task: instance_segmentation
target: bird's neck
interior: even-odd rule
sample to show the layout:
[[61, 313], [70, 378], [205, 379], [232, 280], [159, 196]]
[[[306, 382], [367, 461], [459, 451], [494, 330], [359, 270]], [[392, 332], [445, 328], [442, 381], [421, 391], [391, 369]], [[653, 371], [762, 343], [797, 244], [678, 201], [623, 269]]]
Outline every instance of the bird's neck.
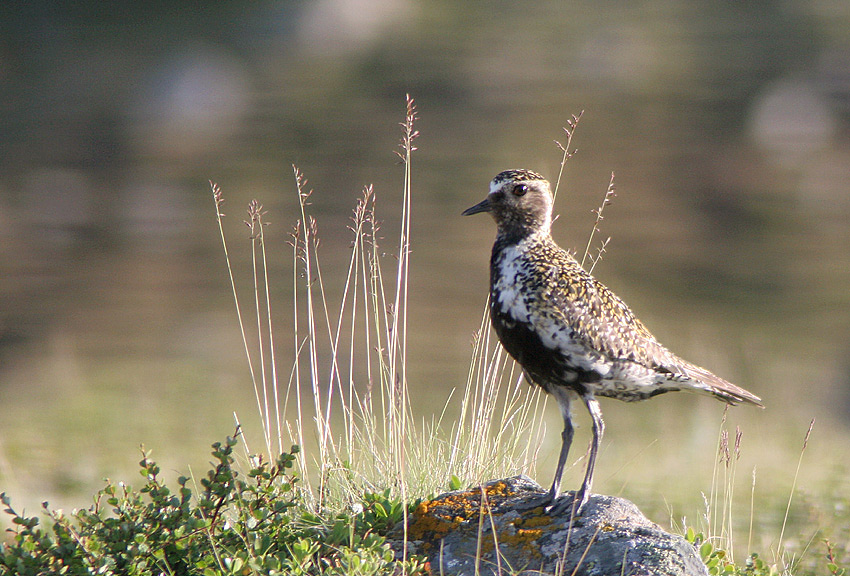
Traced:
[[548, 236], [551, 228], [551, 209], [547, 206], [541, 206], [526, 210], [511, 210], [497, 207], [491, 214], [497, 224], [497, 236], [507, 243], [518, 243], [527, 238]]
[[511, 227], [502, 227], [500, 226], [497, 233], [496, 246], [502, 247], [513, 246], [522, 243], [543, 243], [551, 241], [550, 231], [548, 227], [535, 228]]

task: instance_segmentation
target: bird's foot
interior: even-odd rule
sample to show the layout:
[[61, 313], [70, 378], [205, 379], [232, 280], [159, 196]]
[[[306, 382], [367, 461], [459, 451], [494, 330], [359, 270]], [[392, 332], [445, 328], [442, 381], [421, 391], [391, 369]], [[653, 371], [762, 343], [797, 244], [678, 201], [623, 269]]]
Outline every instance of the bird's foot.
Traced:
[[552, 505], [557, 500], [548, 493], [540, 495], [529, 497], [515, 507], [516, 510], [523, 511], [532, 510], [536, 508], [540, 508], [544, 509]]
[[551, 516], [559, 516], [568, 513], [573, 517], [579, 516], [588, 499], [589, 495], [587, 492], [580, 490], [577, 492], [570, 492], [559, 495], [546, 510], [546, 513]]
[[553, 497], [550, 493], [543, 494], [529, 498], [514, 508], [519, 511], [532, 510], [536, 508], [542, 508], [547, 515], [553, 516], [557, 516], [569, 513], [573, 516], [579, 516], [590, 495], [585, 491], [580, 490], [576, 492], [566, 492]]

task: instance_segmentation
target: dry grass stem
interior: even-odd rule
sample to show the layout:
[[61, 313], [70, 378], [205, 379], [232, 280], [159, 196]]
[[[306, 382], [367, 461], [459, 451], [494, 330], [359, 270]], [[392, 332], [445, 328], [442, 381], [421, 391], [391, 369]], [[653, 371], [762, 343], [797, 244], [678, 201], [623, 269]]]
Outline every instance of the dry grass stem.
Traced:
[[[247, 337], [247, 332], [243, 318], [227, 244], [223, 223], [224, 214], [221, 209], [224, 202], [223, 193], [219, 185], [210, 181], [211, 191], [213, 195], [217, 224], [219, 231], [233, 298], [236, 311], [238, 324], [251, 379], [255, 394], [258, 410], [262, 413], [263, 411], [255, 369]], [[264, 426], [264, 437], [269, 438], [268, 430]]]
[[777, 554], [782, 554], [783, 549], [782, 545], [787, 524], [794, 493], [796, 489], [797, 482], [804, 454], [815, 423], [814, 417], [810, 422], [809, 426], [805, 435], [803, 444], [799, 456], [786, 507], [781, 530], [777, 545]]
[[572, 148], [572, 139], [579, 122], [584, 113], [583, 109], [578, 115], [573, 114], [563, 129], [567, 136], [566, 142], [563, 144], [555, 139], [555, 144], [563, 153], [560, 163], [559, 170], [553, 193], [553, 200], [557, 197], [566, 163], [578, 151]]
[[[612, 171], [611, 177], [602, 202], [598, 208], [592, 212], [595, 214], [595, 221], [592, 229], [589, 235], [588, 239], [581, 262], [583, 268], [590, 253], [591, 246], [595, 235], [599, 230], [601, 223], [604, 218], [603, 214], [605, 207], [609, 205], [616, 196], [614, 182], [615, 176]], [[610, 237], [602, 243], [602, 247], [600, 248], [596, 258], [591, 257], [593, 266], [590, 269], [591, 273], [601, 256], [610, 241]]]

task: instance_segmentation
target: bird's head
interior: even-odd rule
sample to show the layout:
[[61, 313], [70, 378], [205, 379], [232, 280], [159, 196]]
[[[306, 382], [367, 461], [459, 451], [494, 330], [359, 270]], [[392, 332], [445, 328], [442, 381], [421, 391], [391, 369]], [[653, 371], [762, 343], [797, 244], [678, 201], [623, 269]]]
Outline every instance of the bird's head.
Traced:
[[465, 210], [461, 215], [470, 215], [483, 212], [489, 212], [496, 222], [500, 236], [518, 240], [533, 234], [542, 232], [548, 234], [551, 225], [552, 205], [552, 196], [549, 182], [539, 174], [529, 170], [520, 169], [501, 172], [490, 183], [490, 192], [483, 201]]

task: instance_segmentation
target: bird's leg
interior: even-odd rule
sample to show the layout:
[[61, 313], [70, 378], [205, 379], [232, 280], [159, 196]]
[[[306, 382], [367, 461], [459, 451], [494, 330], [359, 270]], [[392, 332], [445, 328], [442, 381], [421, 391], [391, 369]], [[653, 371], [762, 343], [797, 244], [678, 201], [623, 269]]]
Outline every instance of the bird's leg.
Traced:
[[564, 428], [562, 432], [562, 443], [555, 475], [551, 488], [545, 495], [533, 497], [516, 509], [529, 509], [552, 506], [558, 498], [562, 475], [569, 452], [573, 437], [573, 426], [571, 418], [571, 399], [575, 393], [561, 387], [555, 387], [552, 393], [557, 399], [564, 423]]
[[560, 486], [563, 472], [572, 442], [574, 429], [572, 424], [569, 406], [566, 410], [562, 410], [562, 414], [564, 419], [564, 428], [562, 432], [562, 443], [553, 483], [548, 493], [550, 503], [555, 501], [559, 494]]
[[604, 422], [602, 418], [601, 409], [598, 402], [595, 397], [589, 394], [584, 394], [582, 398], [590, 414], [592, 421], [592, 436], [585, 476], [581, 487], [576, 495], [574, 501], [577, 502], [576, 512], [579, 513], [588, 500], [592, 484], [596, 459], [603, 434], [604, 434]]
[[[590, 414], [592, 422], [592, 436], [584, 480], [580, 488], [571, 499], [566, 498], [556, 501], [548, 511], [549, 515], [558, 515], [569, 510], [572, 514], [579, 515], [589, 498], [593, 478], [596, 459], [604, 430], [604, 423], [598, 401], [590, 394], [585, 394], [581, 396]], [[556, 481], [560, 478], [556, 475]]]

